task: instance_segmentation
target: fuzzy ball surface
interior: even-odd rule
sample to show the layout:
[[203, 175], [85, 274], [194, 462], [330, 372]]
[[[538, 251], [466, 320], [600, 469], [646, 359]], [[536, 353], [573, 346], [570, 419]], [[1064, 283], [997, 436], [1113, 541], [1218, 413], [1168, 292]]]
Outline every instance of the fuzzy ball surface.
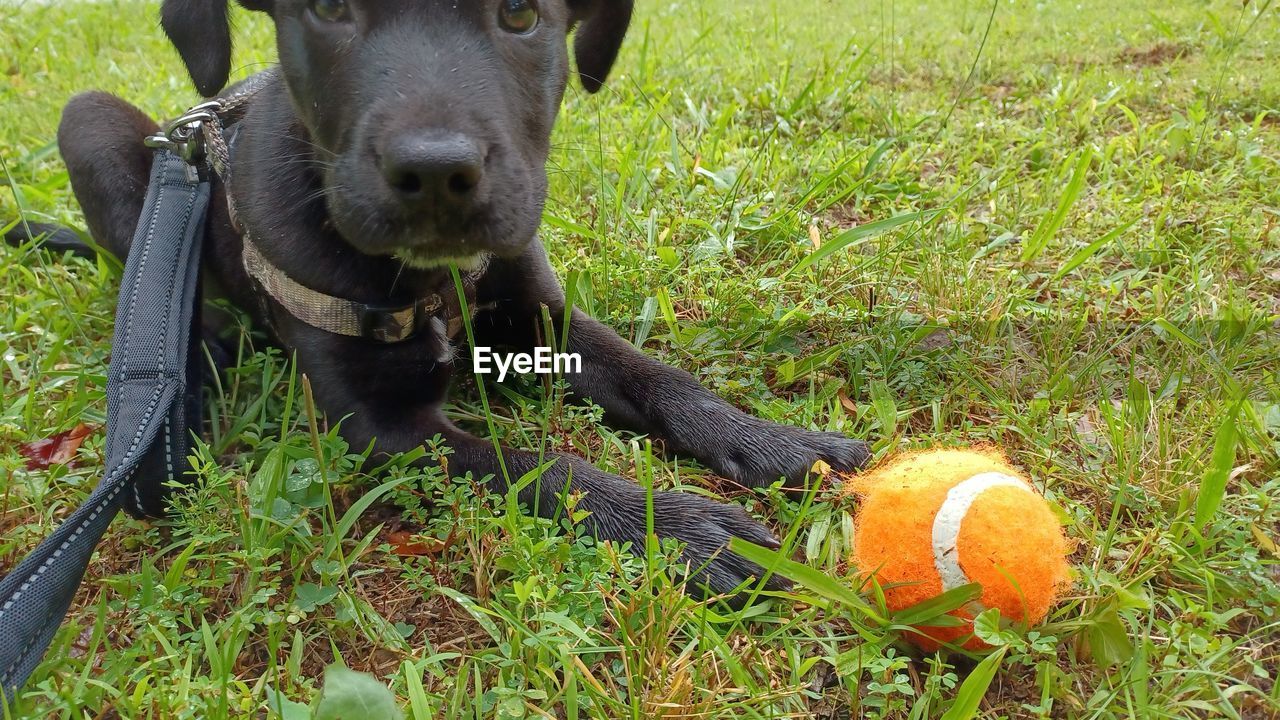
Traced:
[[900, 455], [846, 486], [861, 497], [855, 523], [853, 563], [864, 578], [874, 577], [884, 589], [887, 606], [893, 611], [905, 609], [972, 581], [982, 585], [981, 599], [950, 613], [964, 621], [956, 627], [920, 627], [906, 637], [925, 650], [935, 650], [940, 642], [959, 643], [972, 650], [985, 647], [981, 640], [972, 636], [972, 618], [987, 608], [998, 608], [1003, 617], [1031, 626], [1040, 624], [1069, 582], [1068, 546], [1056, 514], [1031, 483], [995, 449], [938, 449]]

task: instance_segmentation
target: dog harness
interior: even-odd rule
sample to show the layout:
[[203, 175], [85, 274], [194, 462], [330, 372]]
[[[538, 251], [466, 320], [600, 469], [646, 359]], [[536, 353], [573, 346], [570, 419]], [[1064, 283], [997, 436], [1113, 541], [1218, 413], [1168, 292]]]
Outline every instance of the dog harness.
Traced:
[[[144, 142], [156, 151], [147, 195], [126, 263], [119, 297], [107, 384], [106, 470], [96, 489], [79, 509], [0, 581], [0, 693], [7, 705], [39, 664], [71, 604], [99, 542], [112, 520], [122, 509], [137, 517], [163, 517], [168, 494], [193, 480], [189, 460], [204, 417], [202, 409], [203, 366], [200, 350], [200, 262], [210, 196], [210, 170], [230, 184], [232, 151], [222, 131], [239, 120], [248, 101], [272, 79], [276, 71], [267, 71], [242, 83], [221, 98], [196, 106]], [[376, 307], [329, 296], [301, 285], [267, 261], [249, 234], [243, 232], [245, 271], [287, 312], [320, 330], [387, 343], [404, 341], [426, 325], [436, 324], [454, 338], [462, 325], [462, 306], [474, 307], [474, 286], [487, 267], [488, 259], [462, 277], [462, 293], [440, 292], [401, 307]]]

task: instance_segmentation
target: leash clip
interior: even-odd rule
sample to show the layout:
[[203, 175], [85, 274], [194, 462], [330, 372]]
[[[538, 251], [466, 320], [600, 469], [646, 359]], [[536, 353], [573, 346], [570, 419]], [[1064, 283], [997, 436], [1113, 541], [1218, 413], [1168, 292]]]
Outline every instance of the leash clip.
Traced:
[[219, 122], [219, 113], [223, 108], [221, 101], [213, 100], [195, 106], [178, 118], [169, 123], [162, 132], [146, 137], [144, 143], [148, 148], [168, 150], [189, 165], [195, 166], [206, 158], [205, 124]]

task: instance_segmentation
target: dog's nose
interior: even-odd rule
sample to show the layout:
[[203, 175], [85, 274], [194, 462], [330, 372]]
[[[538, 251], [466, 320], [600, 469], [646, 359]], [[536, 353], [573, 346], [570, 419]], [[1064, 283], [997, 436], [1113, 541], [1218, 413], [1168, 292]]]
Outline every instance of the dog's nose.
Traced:
[[478, 145], [464, 134], [409, 132], [393, 136], [385, 145], [381, 154], [380, 168], [386, 182], [403, 204], [416, 206], [431, 203], [449, 205], [460, 205], [470, 201], [484, 173], [484, 157]]

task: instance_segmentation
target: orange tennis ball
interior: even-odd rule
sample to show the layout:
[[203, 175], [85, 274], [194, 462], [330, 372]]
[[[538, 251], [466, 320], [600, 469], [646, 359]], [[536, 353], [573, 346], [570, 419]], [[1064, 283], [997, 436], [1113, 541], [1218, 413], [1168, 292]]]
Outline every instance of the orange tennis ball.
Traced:
[[[957, 627], [921, 627], [906, 637], [925, 650], [936, 650], [941, 642], [955, 643], [972, 632], [972, 619], [986, 608], [998, 608], [1002, 616], [1031, 625], [1041, 624], [1069, 581], [1068, 546], [1055, 513], [1024, 476], [997, 451], [985, 449], [938, 449], [902, 455], [848, 484], [861, 498], [855, 522], [853, 563], [862, 574], [875, 577], [884, 589], [888, 609], [902, 610], [972, 581], [982, 585], [981, 599], [951, 613], [966, 622]], [[961, 643], [968, 649], [981, 649], [986, 645], [974, 636]]]

